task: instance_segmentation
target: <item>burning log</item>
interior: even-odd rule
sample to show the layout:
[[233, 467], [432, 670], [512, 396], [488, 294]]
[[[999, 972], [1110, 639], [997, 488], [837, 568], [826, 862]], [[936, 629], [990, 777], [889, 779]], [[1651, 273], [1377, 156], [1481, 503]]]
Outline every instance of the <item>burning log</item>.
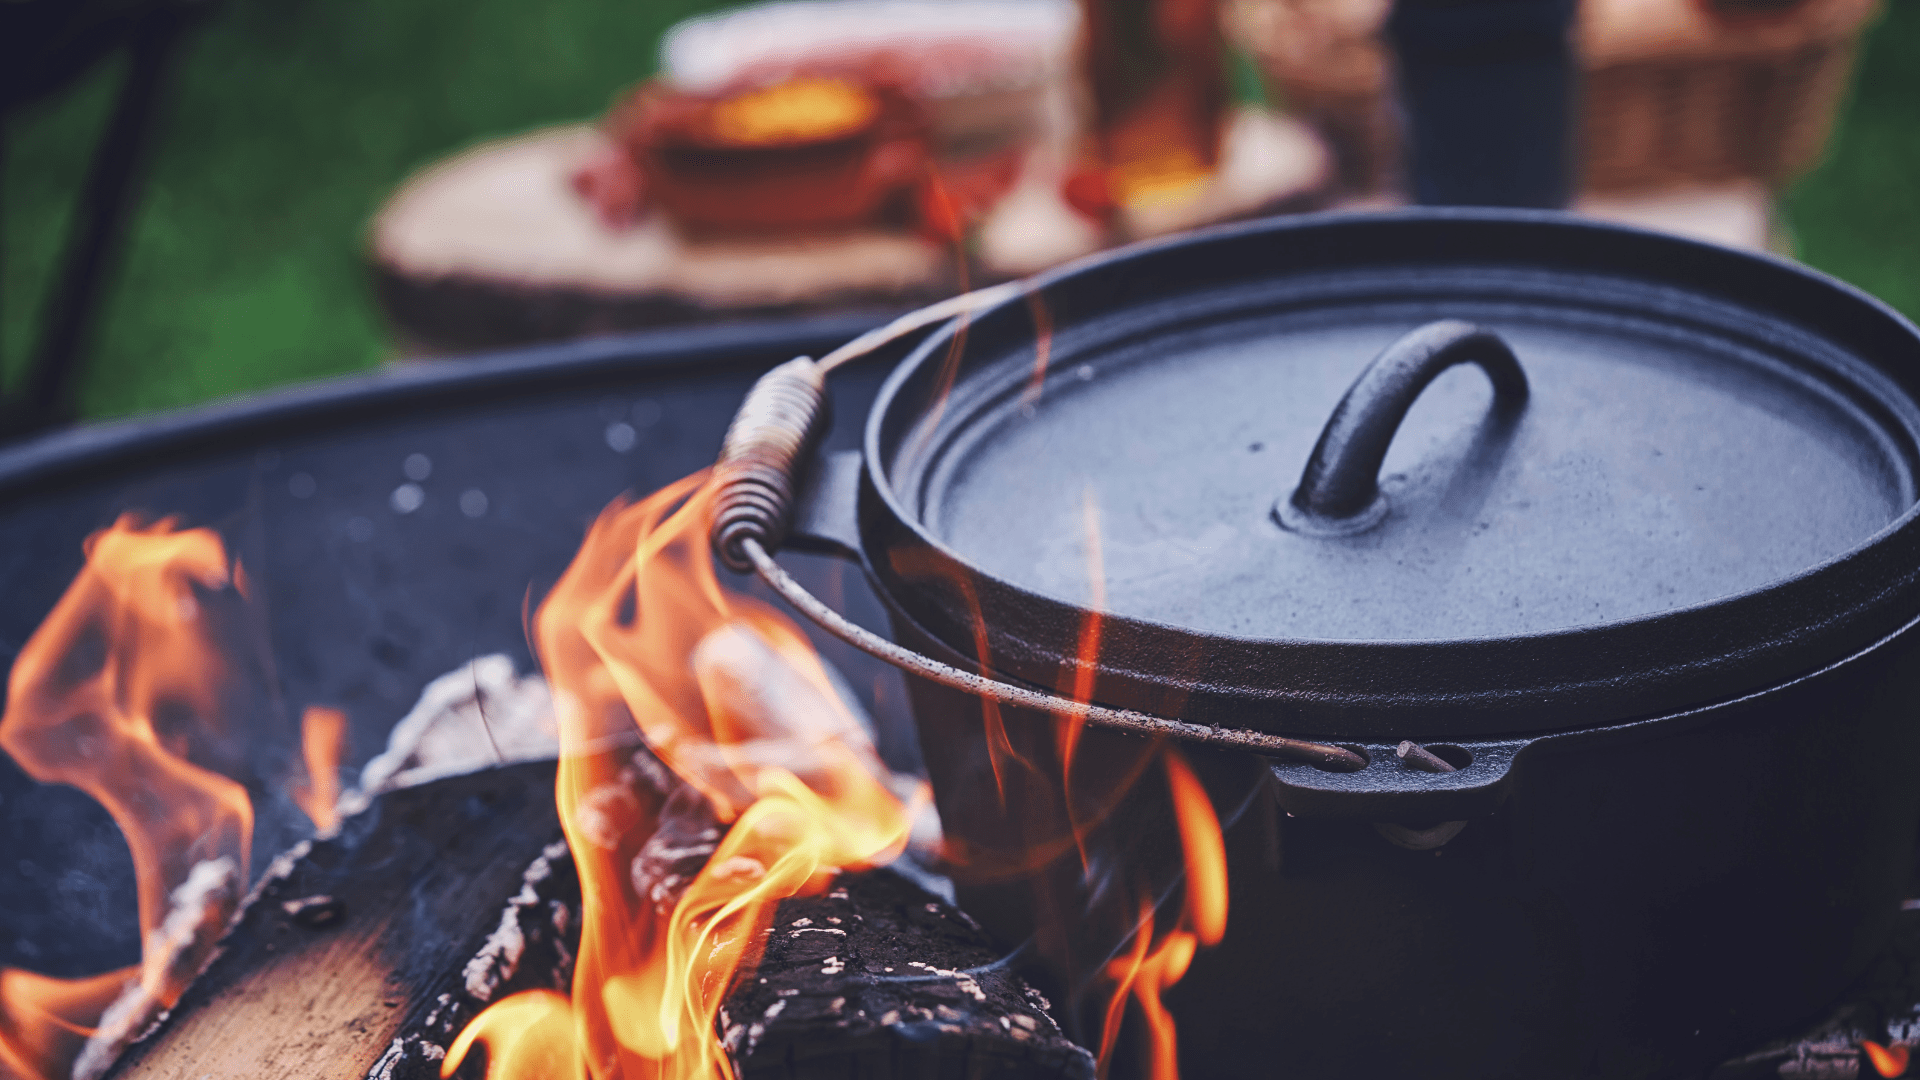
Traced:
[[755, 973], [734, 988], [720, 1014], [722, 1039], [738, 1077], [991, 1075], [997, 1077], [1093, 1077], [1094, 1056], [1064, 1036], [1051, 1016], [1051, 1004], [1016, 975], [971, 917], [895, 873], [884, 869], [842, 875], [824, 896], [783, 900]]
[[143, 977], [132, 982], [106, 1010], [73, 1065], [72, 1080], [96, 1080], [106, 1073], [128, 1045], [161, 1021], [175, 998], [209, 959], [227, 923], [239, 905], [242, 871], [227, 857], [196, 863], [185, 882], [174, 891], [168, 916], [148, 939], [147, 956], [143, 958]]
[[[421, 1028], [455, 996], [481, 985], [499, 992], [519, 988], [518, 971], [545, 977], [557, 964], [566, 934], [534, 932], [536, 921], [557, 931], [577, 923], [575, 909], [552, 906], [555, 891], [578, 892], [565, 883], [566, 860], [548, 860], [548, 876], [523, 870], [561, 836], [551, 793], [554, 767], [550, 762], [509, 766], [381, 794], [365, 812], [344, 820], [335, 836], [303, 843], [281, 857], [260, 882], [218, 948], [220, 952], [152, 1033], [128, 1048], [108, 1077], [267, 1077], [333, 1079], [366, 1073], [401, 1031]], [[507, 897], [535, 899], [511, 908], [520, 937], [505, 927], [500, 908], [475, 897]]]
[[433, 997], [434, 1007], [421, 1019], [404, 1027], [366, 1073], [368, 1080], [436, 1080], [447, 1049], [460, 1032], [490, 1001], [525, 990], [545, 988], [564, 992], [570, 982], [579, 939], [580, 890], [578, 876], [565, 843], [557, 841], [547, 846], [523, 873], [521, 890], [504, 905], [497, 928], [461, 970], [458, 986]]
[[[436, 1080], [448, 1051], [462, 1030], [490, 1004], [522, 991], [544, 988], [565, 993], [570, 988], [580, 944], [581, 882], [573, 857], [563, 841], [546, 847], [523, 874], [521, 890], [501, 910], [497, 927], [460, 970], [456, 984], [433, 997], [433, 1008], [411, 1017], [365, 1074], [368, 1080]], [[642, 749], [635, 752], [613, 781], [595, 793], [606, 826], [639, 803], [660, 807], [661, 825], [632, 861], [635, 890], [669, 909], [711, 854], [720, 832], [705, 801]], [[460, 1076], [474, 1078], [482, 1075], [478, 1056], [462, 1065]]]
[[[940, 1076], [962, 1059], [999, 1077], [1092, 1077], [1093, 1057], [1061, 1034], [1047, 1001], [1015, 975], [972, 918], [890, 869], [840, 875], [826, 895], [782, 901], [756, 968], [733, 989], [720, 1014], [718, 1035], [740, 1077], [805, 1074]], [[565, 845], [555, 844], [535, 860], [492, 934], [455, 979], [444, 973], [430, 981], [439, 993], [412, 992], [432, 1007], [415, 1010], [366, 1074], [368, 1080], [433, 1080], [460, 1030], [487, 1005], [519, 990], [569, 988], [578, 945], [579, 878]], [[714, 851], [724, 832], [705, 798], [640, 749], [597, 798], [608, 804], [630, 799], [659, 807], [659, 826], [632, 859], [634, 890], [663, 915], [673, 910]], [[463, 1078], [483, 1075], [477, 1054], [458, 1070]]]

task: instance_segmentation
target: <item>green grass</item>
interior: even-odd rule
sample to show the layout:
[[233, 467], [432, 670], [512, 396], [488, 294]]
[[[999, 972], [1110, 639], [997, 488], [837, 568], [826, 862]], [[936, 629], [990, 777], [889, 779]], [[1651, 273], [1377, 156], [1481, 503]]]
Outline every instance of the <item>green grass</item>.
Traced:
[[1913, 319], [1920, 320], [1920, 5], [1910, 0], [1891, 0], [1881, 21], [1869, 31], [1851, 99], [1845, 107], [1825, 162], [1790, 189], [1782, 205], [1801, 259], [1877, 295]]
[[[223, 394], [371, 367], [392, 351], [362, 268], [365, 223], [388, 191], [415, 168], [481, 138], [598, 114], [616, 92], [652, 71], [657, 38], [668, 25], [713, 3], [696, 0], [541, 0], [425, 0], [340, 4], [311, 0], [226, 0], [214, 20], [194, 34], [171, 83], [160, 141], [87, 364], [80, 400], [86, 416], [101, 417], [175, 406]], [[100, 70], [67, 94], [9, 125], [5, 182], [5, 279], [0, 301], [7, 372], [16, 379], [65, 230], [66, 213], [120, 73]]]
[[[461, 0], [395, 0], [374, 4], [332, 4], [314, 0], [226, 0], [214, 19], [194, 35], [171, 84], [158, 145], [118, 273], [111, 283], [87, 364], [80, 402], [90, 418], [121, 415], [374, 366], [393, 349], [370, 294], [361, 259], [365, 224], [386, 193], [413, 169], [479, 139], [599, 114], [617, 90], [650, 73], [660, 31], [713, 0]], [[1788, 193], [1784, 210], [1805, 259], [1920, 315], [1920, 4], [1900, 0], [1869, 36], [1858, 81], [1827, 162]], [[118, 66], [96, 72], [58, 99], [10, 119], [1, 194], [6, 258], [0, 285], [0, 376], [16, 382], [65, 229], [69, 206], [119, 76]]]

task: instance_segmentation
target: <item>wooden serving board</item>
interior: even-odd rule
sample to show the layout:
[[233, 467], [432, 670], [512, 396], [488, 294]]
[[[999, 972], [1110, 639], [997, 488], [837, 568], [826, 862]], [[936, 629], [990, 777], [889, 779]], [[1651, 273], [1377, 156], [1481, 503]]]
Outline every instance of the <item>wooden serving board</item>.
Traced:
[[916, 306], [970, 287], [1036, 272], [1115, 244], [1269, 212], [1319, 208], [1331, 191], [1331, 159], [1318, 136], [1303, 124], [1269, 112], [1247, 109], [1232, 116], [1224, 134], [1221, 166], [1213, 183], [1190, 203], [1126, 212], [1105, 232], [1067, 206], [1060, 192], [1067, 170], [1066, 135], [1044, 139], [1029, 153], [1018, 179], [963, 250], [902, 230], [873, 229], [804, 236], [688, 237], [657, 213], [624, 230], [608, 228], [570, 186], [576, 167], [609, 148], [605, 135], [585, 124], [558, 127], [481, 145], [422, 171], [399, 187], [371, 224], [368, 253], [379, 298], [408, 353], [429, 355], [683, 323], [856, 309], [894, 310]]

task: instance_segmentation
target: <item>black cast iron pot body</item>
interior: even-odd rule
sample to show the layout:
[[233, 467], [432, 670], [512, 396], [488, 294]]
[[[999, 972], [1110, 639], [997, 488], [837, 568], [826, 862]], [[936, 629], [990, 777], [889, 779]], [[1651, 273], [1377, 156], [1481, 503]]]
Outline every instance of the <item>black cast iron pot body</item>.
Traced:
[[[817, 460], [790, 541], [859, 558], [889, 608], [896, 639], [950, 663], [1144, 712], [1364, 747], [1369, 766], [1348, 774], [1240, 753], [1187, 750], [1225, 827], [1232, 900], [1226, 936], [1169, 993], [1188, 1076], [1686, 1076], [1807, 1020], [1862, 970], [1896, 914], [1920, 812], [1915, 740], [1920, 334], [1858, 291], [1782, 261], [1541, 212], [1434, 211], [1255, 223], [1093, 260], [1038, 281], [1032, 294], [937, 333], [897, 369], [870, 412], [863, 449]], [[1180, 844], [1159, 773], [1142, 765], [1144, 740], [1088, 730], [1074, 752], [1072, 810], [1058, 780], [1062, 717], [990, 709], [977, 697], [910, 679], [916, 719], [967, 909], [1042, 964], [1053, 991], [1091, 1002], [1106, 951], [1126, 946], [1099, 906], [1126, 874], [1179, 910]], [[1324, 420], [1375, 354], [1434, 320], [1465, 320], [1510, 348], [1525, 376], [1517, 390], [1465, 365], [1400, 390], [1414, 405], [1388, 417], [1378, 497], [1312, 521], [1301, 478]], [[1460, 767], [1442, 775], [1407, 767], [1393, 749], [1410, 738]], [[1088, 610], [1102, 609], [1090, 664]]]

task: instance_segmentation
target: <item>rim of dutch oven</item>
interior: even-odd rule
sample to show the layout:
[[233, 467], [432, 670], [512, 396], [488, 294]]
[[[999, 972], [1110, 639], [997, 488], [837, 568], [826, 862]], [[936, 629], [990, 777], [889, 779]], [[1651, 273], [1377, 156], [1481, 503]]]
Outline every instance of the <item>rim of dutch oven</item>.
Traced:
[[[1210, 683], [1186, 678], [1168, 699], [1168, 676], [1144, 667], [1102, 654], [1096, 700], [1124, 707], [1162, 709], [1184, 700], [1195, 707], [1167, 710], [1186, 719], [1340, 738], [1471, 737], [1581, 727], [1671, 713], [1748, 694], [1859, 653], [1909, 624], [1920, 609], [1920, 501], [1911, 488], [1906, 508], [1867, 538], [1839, 554], [1741, 592], [1663, 611], [1506, 637], [1357, 640], [1258, 638], [1206, 631], [1103, 611], [1103, 638], [1172, 636], [1239, 653], [1274, 648], [1356, 654], [1322, 668], [1337, 680], [1355, 675], [1359, 653], [1368, 669], [1383, 664], [1445, 669], [1460, 663], [1459, 654], [1505, 652], [1480, 662], [1512, 678], [1549, 652], [1575, 651], [1601, 637], [1638, 663], [1603, 671], [1591, 664], [1585, 678], [1549, 677], [1518, 686], [1341, 692], [1317, 684], [1209, 703]], [[1834, 373], [1879, 404], [1890, 387], [1920, 411], [1920, 363], [1905, 382], [1872, 347], [1872, 338], [1903, 344], [1920, 362], [1920, 328], [1885, 303], [1853, 286], [1789, 259], [1555, 211], [1478, 208], [1419, 208], [1386, 212], [1325, 212], [1231, 224], [1097, 253], [1033, 277], [1029, 289], [971, 315], [975, 329], [997, 319], [1025, 318], [1029, 297], [1083, 277], [1116, 271], [1144, 258], [1267, 237], [1275, 239], [1324, 231], [1483, 227], [1545, 231], [1570, 241], [1625, 243], [1737, 269], [1783, 289], [1800, 308], [1839, 306], [1826, 316], [1867, 314], [1878, 326], [1857, 325], [1843, 338], [1830, 326], [1788, 316], [1780, 321], [1860, 358], [1888, 387], [1864, 386], [1851, 372]], [[862, 435], [864, 488], [880, 500], [890, 521], [940, 561], [1024, 610], [1044, 610], [1049, 624], [1085, 615], [1085, 607], [990, 575], [927, 529], [901, 498], [887, 473], [887, 425], [916, 375], [952, 348], [959, 318], [928, 336], [889, 376], [869, 411]], [[1797, 631], [1673, 661], [1646, 646], [1685, 637], [1699, 624], [1745, 623], [1751, 614], [1789, 608]], [[971, 663], [971, 637], [940, 632], [938, 613], [910, 600], [921, 588], [884, 565], [862, 514], [863, 559], [902, 614]], [[994, 649], [995, 668], [1041, 686], [1055, 681], [1064, 653], [1048, 650], [983, 614]], [[1755, 309], [1755, 299], [1658, 274], [1612, 269], [1615, 277], [1685, 288], [1695, 296]], [[1564, 271], [1607, 272], [1542, 245], [1533, 257], [1496, 256], [1483, 261], [1489, 267], [1536, 265]], [[1831, 597], [1830, 579], [1857, 578], [1849, 604], [1804, 604], [1800, 594]], [[1459, 255], [1409, 252], [1399, 263], [1471, 263]], [[1920, 429], [1900, 424], [1909, 452], [1920, 458]], [[1892, 559], [1891, 574], [1863, 565], [1875, 554]], [[975, 596], [976, 610], [989, 611], [988, 598]]]

